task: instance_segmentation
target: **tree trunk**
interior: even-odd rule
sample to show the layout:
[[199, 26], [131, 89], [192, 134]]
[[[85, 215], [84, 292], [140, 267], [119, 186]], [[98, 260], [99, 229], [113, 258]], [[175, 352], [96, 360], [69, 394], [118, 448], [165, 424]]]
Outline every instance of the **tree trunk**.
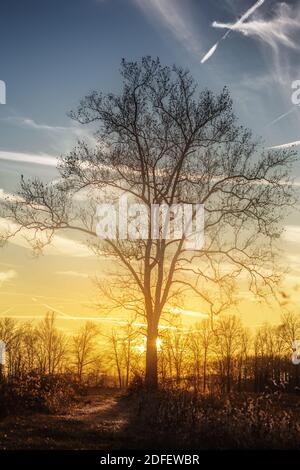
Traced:
[[203, 391], [205, 394], [206, 390], [206, 384], [207, 368], [207, 351], [205, 350], [204, 358], [203, 371]]
[[147, 337], [146, 360], [146, 373], [145, 382], [148, 389], [154, 390], [158, 388], [158, 369], [157, 346], [158, 330], [157, 326], [148, 325]]
[[230, 393], [231, 389], [231, 358], [229, 357], [227, 357], [226, 372], [226, 389], [227, 393]]
[[127, 389], [129, 385], [130, 371], [131, 353], [131, 341], [129, 337], [128, 342], [127, 360], [126, 369], [126, 383], [125, 385]]

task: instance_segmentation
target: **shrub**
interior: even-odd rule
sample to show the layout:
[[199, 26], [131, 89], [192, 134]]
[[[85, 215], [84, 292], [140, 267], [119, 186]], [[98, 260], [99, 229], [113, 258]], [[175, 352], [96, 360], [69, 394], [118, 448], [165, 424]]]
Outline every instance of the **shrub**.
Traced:
[[31, 373], [19, 378], [10, 378], [0, 383], [0, 414], [3, 415], [32, 411], [45, 412], [56, 412], [60, 410], [62, 406], [66, 408], [75, 397], [75, 393], [73, 385], [63, 376], [40, 375]]
[[173, 448], [224, 449], [287, 449], [300, 448], [300, 438], [299, 434], [300, 426], [299, 421], [289, 411], [282, 409], [280, 394], [263, 394], [256, 396], [234, 396], [226, 397], [197, 395], [187, 391], [177, 390], [162, 390], [148, 397], [144, 395], [140, 396], [139, 418], [147, 429], [152, 440], [151, 445]]
[[136, 394], [137, 394], [140, 392], [145, 391], [145, 387], [144, 378], [143, 376], [137, 373], [135, 373], [129, 385], [128, 390], [127, 390], [129, 395]]

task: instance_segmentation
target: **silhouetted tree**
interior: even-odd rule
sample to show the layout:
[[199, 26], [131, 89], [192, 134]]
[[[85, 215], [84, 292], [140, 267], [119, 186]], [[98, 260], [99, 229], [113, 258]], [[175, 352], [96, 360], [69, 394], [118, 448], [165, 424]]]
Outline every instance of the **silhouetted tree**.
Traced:
[[[8, 200], [2, 215], [17, 225], [17, 231], [28, 230], [36, 234], [29, 239], [37, 250], [51, 241], [55, 231], [63, 229], [80, 233], [85, 236], [96, 253], [107, 256], [119, 263], [114, 286], [109, 291], [111, 303], [144, 315], [147, 324], [146, 382], [149, 387], [157, 387], [157, 342], [159, 321], [166, 306], [176, 293], [199, 296], [204, 307], [216, 314], [232, 301], [231, 294], [236, 281], [241, 278], [246, 287], [255, 292], [272, 287], [278, 277], [272, 266], [274, 240], [280, 235], [282, 214], [285, 207], [293, 202], [288, 176], [290, 164], [294, 161], [295, 153], [293, 149], [261, 151], [248, 130], [238, 125], [232, 110], [232, 101], [226, 88], [218, 96], [207, 90], [198, 93], [197, 86], [189, 73], [178, 67], [163, 67], [158, 60], [145, 57], [139, 62], [122, 61], [123, 90], [117, 94], [93, 92], [83, 99], [72, 117], [84, 125], [92, 123], [97, 129], [98, 144], [93, 149], [85, 142], [80, 142], [72, 152], [61, 159], [58, 166], [61, 179], [58, 184], [43, 184], [38, 178], [27, 181], [22, 177], [18, 198]], [[149, 210], [151, 205], [191, 203], [205, 204], [205, 248], [200, 251], [191, 251], [186, 247], [184, 234], [175, 240], [151, 237], [151, 219], [148, 225], [147, 239], [132, 240], [110, 239], [100, 242], [95, 231], [97, 202], [113, 202], [123, 193], [129, 194], [132, 202], [143, 203]], [[86, 195], [86, 201], [81, 204], [73, 196], [79, 192]], [[14, 233], [2, 235], [5, 239]], [[193, 209], [192, 220], [197, 215]]]
[[78, 379], [81, 383], [84, 374], [87, 368], [97, 360], [97, 347], [95, 340], [100, 335], [99, 328], [92, 322], [86, 322], [84, 326], [80, 329], [78, 333], [73, 336], [72, 341], [72, 345], [71, 350], [73, 354], [74, 359], [74, 363]]
[[55, 324], [55, 313], [47, 313], [44, 320], [41, 321], [37, 328], [38, 347], [37, 352], [40, 371], [47, 374], [53, 374], [61, 372], [67, 353], [67, 340], [64, 334], [59, 330], [57, 328]]

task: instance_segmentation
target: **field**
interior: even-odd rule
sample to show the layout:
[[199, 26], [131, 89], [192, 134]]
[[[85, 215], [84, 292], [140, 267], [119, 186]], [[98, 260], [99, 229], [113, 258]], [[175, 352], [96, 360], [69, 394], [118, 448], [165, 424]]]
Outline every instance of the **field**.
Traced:
[[299, 398], [295, 395], [271, 396], [265, 395], [224, 398], [208, 396], [204, 397], [197, 397], [185, 391], [161, 391], [152, 396], [144, 396], [143, 392], [127, 395], [116, 389], [92, 389], [84, 396], [78, 397], [67, 411], [54, 414], [40, 413], [28, 413], [8, 416], [0, 420], [0, 450], [35, 449], [80, 449], [109, 451], [127, 449], [205, 449], [297, 449], [300, 445], [300, 435]]
[[116, 448], [122, 441], [122, 432], [128, 421], [132, 405], [117, 390], [97, 390], [91, 392], [85, 397], [78, 398], [75, 404], [64, 414], [28, 413], [21, 415], [7, 417], [0, 421], [0, 446], [1, 450], [8, 449], [109, 449]]

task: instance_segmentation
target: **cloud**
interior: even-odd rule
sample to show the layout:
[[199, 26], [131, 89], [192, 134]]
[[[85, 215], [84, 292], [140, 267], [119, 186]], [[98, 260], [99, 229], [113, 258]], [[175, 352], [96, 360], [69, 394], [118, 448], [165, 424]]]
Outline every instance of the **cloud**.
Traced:
[[59, 275], [68, 276], [73, 277], [84, 278], [88, 279], [89, 277], [90, 276], [86, 273], [79, 272], [75, 271], [57, 271], [56, 274]]
[[6, 199], [7, 195], [7, 194], [1, 187], [0, 189], [0, 199]]
[[57, 157], [46, 154], [31, 154], [18, 152], [8, 151], [0, 151], [0, 160], [4, 160], [11, 161], [28, 163], [40, 165], [52, 166], [57, 167]]
[[11, 269], [11, 270], [3, 272], [0, 272], [0, 285], [1, 287], [4, 282], [7, 282], [17, 277], [17, 275], [16, 271]]
[[3, 119], [5, 121], [21, 127], [24, 127], [39, 130], [44, 130], [54, 132], [58, 132], [65, 131], [72, 128], [70, 128], [63, 126], [49, 126], [51, 125], [37, 123], [32, 119], [24, 117], [14, 116], [11, 116]]
[[170, 313], [181, 315], [203, 318], [209, 318], [209, 315], [205, 313], [188, 310], [185, 309], [172, 307], [171, 309], [170, 307]]
[[275, 13], [270, 20], [266, 20], [260, 19], [247, 22], [238, 22], [234, 24], [222, 23], [214, 21], [212, 27], [226, 29], [239, 32], [246, 36], [250, 36], [255, 37], [266, 43], [274, 49], [278, 49], [279, 44], [294, 49], [298, 48], [298, 44], [293, 35], [298, 29], [300, 31], [299, 12], [295, 12], [293, 8], [284, 3], [279, 3], [276, 8]]
[[64, 152], [69, 150], [74, 144], [74, 140], [86, 140], [90, 145], [95, 146], [98, 140], [94, 137], [92, 129], [75, 122], [73, 125], [67, 126], [58, 126], [39, 123], [32, 119], [27, 117], [17, 116], [10, 116], [2, 119], [2, 120], [12, 125], [39, 132], [46, 133], [53, 140], [55, 148], [59, 152]]
[[294, 142], [290, 142], [274, 146], [269, 147], [269, 149], [281, 149], [295, 147], [300, 145], [300, 141], [292, 141]]
[[[298, 50], [300, 26], [300, 4], [292, 6], [285, 3], [278, 3], [268, 19], [260, 18], [240, 25], [234, 29], [244, 35], [253, 38], [270, 47], [272, 53], [270, 57], [273, 61], [273, 65], [269, 72], [269, 76], [275, 81], [282, 85], [281, 92], [282, 100], [286, 103], [291, 101], [290, 88], [297, 72], [297, 63], [294, 59], [293, 54]], [[265, 126], [267, 128], [280, 121], [293, 113], [298, 108], [294, 107], [288, 111], [282, 113]], [[223, 28], [233, 27], [229, 24], [219, 23], [215, 22], [213, 26]], [[286, 147], [293, 145], [295, 143], [289, 143]]]
[[14, 202], [20, 202], [24, 199], [16, 195], [9, 193], [5, 192], [1, 187], [0, 190], [0, 200]]
[[211, 48], [204, 56], [201, 60], [202, 64], [206, 62], [215, 52], [218, 46], [221, 41], [225, 40], [232, 30], [236, 30], [243, 25], [245, 20], [249, 18], [265, 1], [266, 0], [259, 0], [244, 13], [238, 21], [233, 24], [229, 24], [219, 23], [215, 21], [213, 22], [212, 26], [215, 27], [224, 28], [228, 29], [228, 30], [218, 42], [211, 47]]
[[[62, 255], [76, 257], [89, 257], [94, 256], [91, 250], [84, 244], [70, 238], [55, 234], [50, 245], [45, 246], [43, 253], [56, 256]], [[30, 229], [23, 228], [21, 232], [16, 233], [14, 237], [10, 238], [9, 242], [17, 246], [24, 248], [30, 248], [28, 240], [31, 240], [34, 234]], [[0, 218], [0, 235], [2, 230], [5, 233], [15, 233], [19, 227], [16, 223], [4, 218]], [[43, 240], [45, 235], [41, 233], [38, 238]]]
[[300, 244], [300, 226], [291, 225], [287, 225], [285, 228], [285, 233], [284, 231], [283, 238], [284, 240], [289, 242], [296, 243]]
[[[91, 251], [86, 245], [75, 240], [58, 235], [53, 236], [52, 248], [50, 245], [49, 248], [49, 253], [54, 254], [61, 254], [69, 256], [78, 257], [90, 257], [95, 255]], [[44, 251], [47, 252], [48, 248]]]
[[199, 56], [201, 53], [201, 49], [199, 45], [199, 37], [194, 30], [192, 26], [185, 16], [185, 10], [179, 7], [177, 2], [173, 0], [133, 0], [144, 13], [148, 16], [154, 17], [156, 19], [158, 18], [174, 35], [180, 42], [182, 42], [187, 50]]

